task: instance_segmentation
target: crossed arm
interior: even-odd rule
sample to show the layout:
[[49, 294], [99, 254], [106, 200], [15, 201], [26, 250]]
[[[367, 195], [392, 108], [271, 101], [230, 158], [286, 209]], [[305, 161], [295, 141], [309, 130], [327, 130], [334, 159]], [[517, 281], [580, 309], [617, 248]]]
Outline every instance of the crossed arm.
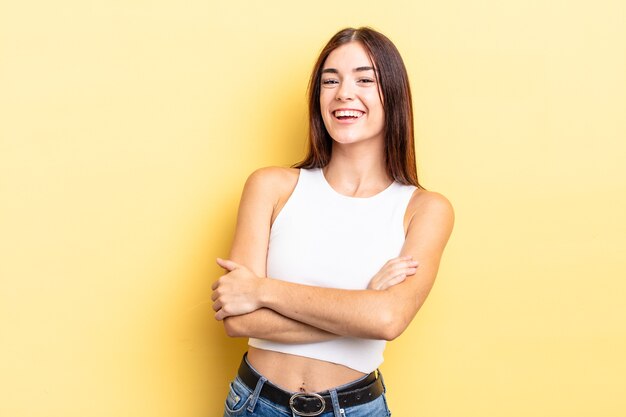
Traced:
[[277, 168], [266, 168], [253, 173], [247, 181], [242, 197], [235, 236], [229, 260], [218, 259], [218, 264], [228, 271], [213, 284], [213, 308], [216, 312], [216, 319], [223, 320], [227, 333], [234, 337], [258, 337], [286, 343], [314, 342], [344, 336], [392, 340], [403, 332], [423, 303], [434, 282], [440, 259], [453, 225], [453, 211], [447, 200], [438, 194], [419, 190], [413, 197], [407, 210], [407, 235], [400, 256], [388, 261], [372, 279], [366, 290], [347, 290], [300, 285], [265, 277], [265, 267], [271, 222], [295, 185], [298, 172]]

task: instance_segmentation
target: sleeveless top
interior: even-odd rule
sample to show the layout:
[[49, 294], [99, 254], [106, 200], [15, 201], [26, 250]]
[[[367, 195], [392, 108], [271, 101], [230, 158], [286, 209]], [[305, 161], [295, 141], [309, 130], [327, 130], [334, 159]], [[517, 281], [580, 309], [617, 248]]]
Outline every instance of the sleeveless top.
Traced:
[[[371, 279], [389, 259], [399, 256], [405, 237], [403, 221], [408, 203], [416, 187], [395, 182], [386, 189], [371, 197], [363, 198], [349, 197], [336, 192], [325, 179], [321, 169], [301, 169], [296, 188], [273, 223], [270, 234], [267, 263], [267, 277], [302, 284], [324, 287], [347, 289], [366, 289]], [[256, 348], [312, 358], [343, 365], [364, 373], [373, 372], [383, 361], [383, 352], [387, 341], [347, 337], [341, 337], [331, 340], [313, 343], [288, 344], [255, 338], [249, 338], [249, 345]]]

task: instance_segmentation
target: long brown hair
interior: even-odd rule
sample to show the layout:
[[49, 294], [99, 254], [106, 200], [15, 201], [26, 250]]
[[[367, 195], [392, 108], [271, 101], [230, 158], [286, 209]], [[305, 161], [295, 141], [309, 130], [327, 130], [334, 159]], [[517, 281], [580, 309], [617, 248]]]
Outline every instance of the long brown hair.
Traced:
[[335, 34], [322, 50], [313, 69], [308, 88], [309, 122], [309, 131], [308, 152], [306, 158], [293, 167], [298, 168], [323, 168], [329, 163], [332, 150], [332, 139], [326, 129], [321, 115], [320, 102], [321, 75], [324, 63], [330, 53], [340, 46], [352, 42], [360, 42], [367, 52], [376, 68], [376, 74], [381, 96], [384, 97], [383, 104], [384, 113], [385, 161], [388, 175], [396, 181], [403, 184], [410, 184], [422, 188], [418, 181], [415, 158], [412, 101], [407, 72], [402, 59], [395, 45], [384, 35], [368, 27], [344, 29]]

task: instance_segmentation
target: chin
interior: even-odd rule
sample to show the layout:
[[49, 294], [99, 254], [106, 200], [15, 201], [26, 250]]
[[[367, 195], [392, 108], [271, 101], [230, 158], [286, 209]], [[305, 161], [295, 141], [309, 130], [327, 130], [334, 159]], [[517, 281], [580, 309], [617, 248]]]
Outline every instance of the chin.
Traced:
[[334, 142], [339, 143], [337, 144], [347, 145], [356, 143], [360, 142], [360, 140], [356, 138], [350, 138], [340, 137], [338, 138], [333, 138]]
[[362, 140], [362, 137], [349, 133], [355, 133], [353, 132], [332, 132], [335, 133], [330, 135], [332, 139], [336, 142], [343, 144], [347, 144], [357, 142]]
[[351, 136], [341, 135], [337, 135], [335, 136], [331, 136], [335, 142], [339, 143], [337, 144], [347, 145], [359, 143], [364, 143], [369, 142], [376, 138], [357, 136], [359, 137]]

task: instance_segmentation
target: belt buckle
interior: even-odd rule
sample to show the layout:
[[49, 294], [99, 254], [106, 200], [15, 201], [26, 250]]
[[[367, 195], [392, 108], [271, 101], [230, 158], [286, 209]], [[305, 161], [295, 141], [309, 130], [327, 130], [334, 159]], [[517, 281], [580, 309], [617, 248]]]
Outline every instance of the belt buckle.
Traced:
[[[300, 416], [309, 417], [320, 415], [324, 411], [326, 403], [324, 399], [321, 395], [314, 393], [296, 393], [291, 396], [289, 402], [289, 406], [293, 412]], [[321, 405], [318, 411], [309, 412], [297, 410], [295, 407], [295, 400], [301, 397], [311, 397], [317, 399]]]

